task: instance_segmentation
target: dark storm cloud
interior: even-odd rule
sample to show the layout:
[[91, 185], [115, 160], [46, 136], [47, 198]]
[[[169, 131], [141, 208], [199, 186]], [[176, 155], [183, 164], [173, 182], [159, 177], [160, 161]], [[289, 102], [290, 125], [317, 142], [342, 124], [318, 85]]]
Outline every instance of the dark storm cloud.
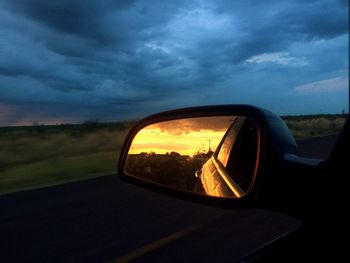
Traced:
[[237, 117], [238, 116], [214, 116], [216, 117], [193, 118], [181, 119], [174, 121], [167, 121], [156, 124], [149, 126], [153, 128], [158, 128], [162, 132], [168, 133], [170, 134], [179, 136], [187, 134], [191, 132], [207, 131], [209, 130], [219, 132], [217, 131], [225, 132], [230, 126]]
[[[83, 48], [98, 48], [109, 47], [111, 52], [121, 49], [131, 52], [128, 46], [135, 49], [136, 42], [154, 34], [155, 28], [164, 26], [181, 5], [181, 1], [177, 1], [177, 5], [170, 3], [163, 3], [163, 1], [153, 1], [151, 5], [146, 1], [116, 1], [108, 0], [104, 1], [94, 0], [71, 1], [67, 0], [56, 2], [57, 1], [34, 0], [25, 1], [15, 0], [4, 1], [4, 5], [15, 14], [24, 16], [57, 33], [50, 36], [47, 40], [48, 47], [53, 49], [64, 55], [75, 55], [90, 54], [94, 52], [91, 49], [87, 54]], [[65, 40], [69, 41], [71, 45], [66, 44]], [[82, 47], [83, 51], [76, 47]]]
[[[243, 31], [245, 31], [244, 35], [240, 36], [232, 33], [232, 37], [224, 40], [207, 38], [201, 43], [208, 52], [199, 52], [198, 55], [203, 56], [209, 52], [216, 57], [220, 58], [220, 54], [228, 54], [227, 58], [234, 63], [239, 63], [250, 57], [261, 53], [265, 53], [283, 50], [288, 47], [291, 43], [298, 41], [308, 41], [318, 39], [328, 39], [348, 33], [348, 7], [333, 1], [293, 1], [289, 2], [281, 1], [223, 1], [218, 3], [216, 9], [219, 14], [235, 17], [233, 23]], [[217, 50], [212, 47], [218, 46], [223, 47], [218, 57]]]
[[110, 12], [110, 10], [127, 8], [134, 1], [98, 1], [82, 0], [72, 1], [68, 0], [58, 1], [32, 0], [25, 1], [15, 0], [5, 1], [5, 4], [15, 13], [21, 14], [60, 33], [80, 36], [97, 40], [95, 41], [107, 42], [111, 40], [111, 38], [103, 24], [103, 17], [107, 16]]
[[[170, 59], [166, 59], [162, 52], [142, 50], [137, 54], [137, 49], [155, 35], [162, 34], [163, 27], [176, 11], [178, 7], [169, 3], [165, 4], [161, 2], [150, 5], [145, 2], [134, 3], [130, 1], [123, 3], [112, 1], [85, 1], [77, 2], [65, 1], [58, 3], [50, 1], [31, 1], [4, 1], [4, 6], [19, 18], [18, 22], [24, 24], [28, 22], [23, 17], [31, 21], [30, 36], [26, 41], [43, 44], [46, 49], [43, 53], [54, 53], [47, 56], [62, 56], [55, 61], [45, 61], [49, 64], [53, 64], [62, 69], [69, 66], [76, 76], [65, 81], [67, 72], [63, 69], [62, 76], [57, 76], [57, 70], [41, 69], [35, 70], [33, 64], [37, 57], [28, 58], [20, 61], [19, 65], [0, 65], [2, 75], [27, 75], [46, 84], [50, 87], [64, 90], [69, 89], [91, 89], [105, 78], [120, 79], [126, 78], [132, 83], [142, 83], [147, 87], [147, 77], [152, 69], [167, 66], [175, 62]], [[94, 74], [95, 81], [83, 81], [87, 79], [90, 73]], [[9, 57], [7, 61], [13, 60], [13, 64], [17, 63], [16, 58]], [[149, 80], [153, 86], [157, 86], [154, 80]], [[30, 48], [38, 50], [43, 47], [39, 46]], [[128, 77], [133, 76], [140, 79], [133, 80]], [[156, 61], [151, 66], [148, 62], [152, 60]]]
[[[256, 99], [254, 93], [268, 88], [271, 95], [284, 93], [296, 86], [343, 75], [347, 67], [348, 1], [200, 1], [154, 1], [140, 0], [128, 1], [96, 0], [58, 1], [36, 0], [1, 0], [0, 5], [0, 102], [13, 103], [69, 104], [102, 118], [113, 115], [112, 110], [119, 108], [128, 116], [151, 112], [169, 108], [202, 104], [215, 104], [237, 102], [248, 102], [263, 105], [272, 105], [270, 100]], [[89, 105], [99, 111], [86, 110]], [[282, 83], [285, 88], [281, 89], [278, 83]]]

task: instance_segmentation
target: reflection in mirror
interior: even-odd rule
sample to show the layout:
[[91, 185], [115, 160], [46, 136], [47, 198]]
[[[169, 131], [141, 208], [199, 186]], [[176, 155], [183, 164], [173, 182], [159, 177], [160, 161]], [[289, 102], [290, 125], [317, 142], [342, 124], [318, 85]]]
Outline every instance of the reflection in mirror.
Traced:
[[188, 118], [161, 122], [150, 125], [140, 130], [135, 137], [129, 150], [125, 168], [125, 172], [129, 175], [148, 182], [172, 188], [177, 190], [218, 197], [233, 198], [240, 198], [249, 191], [255, 175], [258, 162], [259, 150], [259, 135], [256, 123], [251, 119], [241, 116], [216, 116], [212, 117]]

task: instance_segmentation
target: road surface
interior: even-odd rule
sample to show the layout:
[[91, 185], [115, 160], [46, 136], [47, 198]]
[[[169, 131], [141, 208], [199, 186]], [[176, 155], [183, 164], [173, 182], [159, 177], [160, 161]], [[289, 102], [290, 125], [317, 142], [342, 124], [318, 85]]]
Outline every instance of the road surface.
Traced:
[[154, 193], [123, 182], [115, 174], [94, 179], [36, 190], [27, 191], [0, 196], [0, 262], [167, 262], [199, 261], [204, 262], [225, 262], [242, 257], [252, 250], [286, 234], [300, 226], [300, 221], [285, 215], [259, 209], [248, 209], [236, 211], [208, 207]]
[[320, 137], [304, 140], [297, 141], [299, 151], [301, 155], [301, 156], [310, 157], [321, 159], [326, 159], [328, 158], [332, 148], [335, 143], [337, 136], [333, 135], [329, 135], [329, 136]]

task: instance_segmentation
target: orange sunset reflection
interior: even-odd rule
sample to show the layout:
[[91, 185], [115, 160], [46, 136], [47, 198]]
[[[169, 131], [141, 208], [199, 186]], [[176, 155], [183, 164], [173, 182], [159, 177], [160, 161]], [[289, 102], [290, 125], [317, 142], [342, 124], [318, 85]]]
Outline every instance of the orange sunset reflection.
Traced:
[[167, 121], [148, 126], [144, 128], [137, 134], [132, 143], [129, 154], [149, 153], [164, 154], [172, 152], [176, 152], [182, 155], [192, 156], [199, 152], [215, 151], [222, 138], [234, 119], [234, 116], [216, 116], [212, 117], [192, 118]]

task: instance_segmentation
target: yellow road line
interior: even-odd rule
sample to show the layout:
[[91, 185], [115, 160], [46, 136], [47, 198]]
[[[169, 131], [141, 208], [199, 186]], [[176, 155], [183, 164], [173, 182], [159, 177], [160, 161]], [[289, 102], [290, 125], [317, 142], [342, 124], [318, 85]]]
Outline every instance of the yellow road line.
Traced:
[[114, 263], [124, 263], [129, 262], [146, 254], [163, 246], [172, 242], [197, 230], [203, 226], [204, 225], [194, 225], [174, 233], [170, 235], [151, 243], [133, 251], [112, 261]]

